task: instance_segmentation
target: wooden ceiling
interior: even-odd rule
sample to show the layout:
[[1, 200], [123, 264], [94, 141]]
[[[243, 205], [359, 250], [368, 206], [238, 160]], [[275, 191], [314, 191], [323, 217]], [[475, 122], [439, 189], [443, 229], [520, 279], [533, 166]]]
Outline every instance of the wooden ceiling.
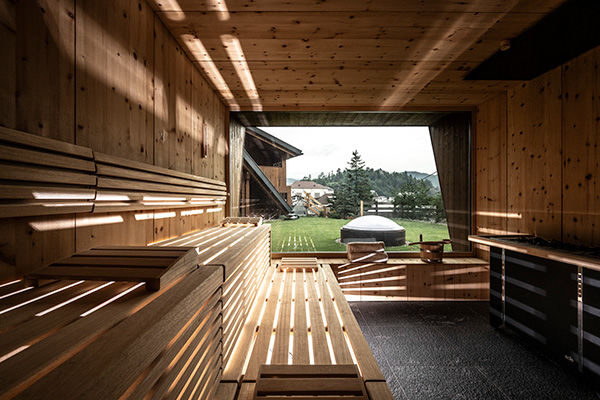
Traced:
[[467, 73], [498, 50], [502, 40], [513, 38], [561, 4], [565, 0], [149, 0], [155, 10], [192, 59], [204, 73], [232, 110], [391, 110], [417, 108], [441, 109], [445, 106], [474, 106], [514, 83], [495, 81], [462, 81]]
[[330, 126], [334, 127], [349, 126], [430, 126], [451, 113], [445, 112], [367, 111], [238, 111], [230, 114], [246, 127], [265, 126], [291, 127]]

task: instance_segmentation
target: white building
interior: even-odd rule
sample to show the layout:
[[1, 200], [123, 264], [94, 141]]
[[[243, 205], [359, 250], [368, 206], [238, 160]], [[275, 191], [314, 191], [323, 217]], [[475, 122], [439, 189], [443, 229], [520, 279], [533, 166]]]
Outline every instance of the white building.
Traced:
[[304, 196], [304, 193], [308, 193], [312, 195], [316, 199], [321, 197], [325, 195], [334, 195], [334, 190], [330, 187], [325, 186], [311, 181], [295, 181], [291, 186], [291, 190], [292, 198], [295, 198], [297, 196]]

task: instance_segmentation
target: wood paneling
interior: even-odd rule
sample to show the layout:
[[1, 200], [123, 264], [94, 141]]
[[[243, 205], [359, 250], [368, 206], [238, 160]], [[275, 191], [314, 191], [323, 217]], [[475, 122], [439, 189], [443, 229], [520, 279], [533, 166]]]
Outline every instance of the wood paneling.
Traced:
[[434, 153], [447, 222], [453, 251], [470, 251], [470, 243], [466, 240], [471, 228], [470, 218], [471, 200], [471, 182], [470, 163], [471, 151], [470, 147], [471, 141], [471, 127], [470, 114], [462, 113], [447, 116], [429, 127], [432, 147]]
[[[185, 55], [146, 2], [139, 0], [100, 2], [89, 0], [0, 0], [0, 50], [4, 56], [0, 74], [0, 125], [68, 142], [86, 145], [99, 152], [225, 181], [228, 138], [224, 130], [225, 107], [195, 65]], [[91, 246], [126, 244], [140, 245], [214, 225], [226, 214], [222, 209], [211, 213], [167, 218], [153, 218], [136, 220], [134, 212], [122, 212], [89, 216], [59, 215], [52, 217], [4, 219], [0, 221], [0, 274], [3, 278], [21, 274]], [[207, 125], [208, 155], [202, 159], [202, 125]], [[48, 230], [35, 230], [30, 223], [36, 223]], [[163, 129], [169, 133], [161, 140]]]
[[192, 160], [192, 136], [191, 93], [192, 85], [191, 66], [180, 47], [160, 22], [156, 21], [155, 25], [156, 29], [155, 53], [156, 65], [155, 83], [156, 87], [155, 108], [155, 145], [156, 149], [155, 160], [156, 165], [191, 172]]
[[473, 157], [475, 172], [475, 228], [478, 233], [505, 233], [507, 227], [506, 220], [506, 165], [507, 156], [506, 149], [506, 135], [507, 131], [506, 120], [506, 94], [503, 93], [479, 106], [477, 114], [477, 122], [475, 139], [475, 153]]
[[502, 2], [484, 1], [445, 2], [439, 1], [418, 2], [413, 0], [361, 2], [357, 1], [297, 2], [237, 2], [179, 1], [174, 3], [155, 0], [150, 2], [166, 25], [193, 60], [199, 63], [223, 98], [232, 107], [246, 109], [286, 108], [299, 109], [318, 107], [400, 107], [419, 104], [474, 105], [485, 101], [491, 91], [501, 92], [506, 89], [506, 82], [469, 82], [461, 80], [469, 70], [497, 51], [500, 40], [515, 37], [560, 4], [561, 0], [548, 2], [516, 0]]
[[508, 92], [508, 137], [507, 147], [508, 177], [507, 183], [508, 211], [515, 218], [508, 218], [507, 229], [512, 232], [524, 232], [554, 238], [556, 234], [560, 237], [561, 221], [560, 209], [561, 201], [561, 69], [557, 68], [530, 82], [518, 86]]
[[599, 246], [600, 242], [600, 67], [600, 47], [566, 64], [563, 70], [563, 159], [564, 163], [563, 180], [563, 237], [565, 241]]
[[74, 96], [75, 74], [73, 59], [75, 51], [75, 21], [74, 16], [75, 10], [73, 0], [24, 0], [16, 4], [16, 61], [17, 85], [15, 94], [16, 100], [16, 125], [9, 127], [48, 137], [74, 143], [75, 100]]
[[15, 96], [16, 88], [16, 51], [16, 22], [15, 5], [7, 0], [0, 0], [0, 53], [6, 61], [0, 70], [0, 104], [3, 104], [0, 108], [0, 126], [15, 126], [16, 108], [16, 100]]
[[77, 74], [76, 78], [77, 104], [77, 115], [76, 138], [77, 144], [91, 147], [93, 150], [142, 162], [153, 162], [153, 141], [150, 133], [153, 129], [152, 115], [153, 111], [153, 12], [142, 2], [131, 0], [117, 3], [107, 3], [91, 1], [77, 1], [77, 25], [76, 52]]
[[433, 124], [445, 115], [443, 112], [370, 112], [366, 110], [362, 112], [358, 111], [353, 112], [349, 111], [325, 112], [280, 111], [264, 112], [242, 112], [232, 113], [246, 126], [428, 126]]
[[230, 198], [230, 216], [241, 216], [240, 212], [242, 184], [242, 176], [243, 156], [245, 133], [245, 128], [236, 119], [231, 118], [229, 126], [230, 148], [230, 164], [229, 168], [230, 172], [230, 180], [229, 184]]
[[388, 263], [353, 264], [333, 265], [332, 268], [335, 273], [343, 292], [349, 300], [368, 301], [388, 301], [392, 300], [401, 301], [462, 300], [489, 300], [489, 270], [485, 261], [474, 258], [445, 258], [442, 263], [426, 263], [417, 258], [413, 259], [391, 259]]
[[[476, 138], [476, 182], [477, 200], [474, 212], [478, 232], [483, 234], [508, 233], [525, 233], [538, 235], [548, 240], [560, 240], [571, 243], [596, 246], [600, 244], [599, 222], [600, 192], [598, 184], [600, 129], [598, 119], [600, 115], [600, 80], [598, 66], [600, 62], [600, 49], [597, 48], [529, 82], [518, 85], [509, 91], [506, 106], [500, 96], [480, 105]], [[501, 167], [506, 161], [506, 176]], [[508, 123], [501, 122], [506, 113]]]
[[[474, 3], [467, 1], [429, 0], [372, 0], [367, 2], [359, 0], [332, 0], [316, 2], [312, 0], [283, 1], [277, 0], [262, 0], [258, 2], [254, 0], [227, 0], [225, 10], [232, 12], [249, 11], [378, 11], [394, 11], [398, 12], [421, 11], [475, 12], [503, 12], [507, 6], [495, 0], [481, 0]], [[224, 4], [210, 0], [180, 0], [176, 2], [170, 1], [152, 0], [149, 2], [155, 10], [166, 11], [188, 10], [192, 11], [222, 12]], [[531, 0], [521, 2], [515, 6], [514, 11], [526, 13], [549, 12], [562, 2], [559, 0]]]

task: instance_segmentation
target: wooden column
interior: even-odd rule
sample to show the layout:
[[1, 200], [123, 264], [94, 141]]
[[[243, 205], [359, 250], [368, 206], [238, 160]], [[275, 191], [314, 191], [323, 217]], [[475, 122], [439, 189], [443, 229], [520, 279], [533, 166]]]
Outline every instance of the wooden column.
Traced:
[[450, 236], [453, 241], [452, 246], [453, 251], [470, 251], [470, 245], [467, 239], [471, 227], [470, 216], [471, 197], [470, 184], [470, 144], [471, 140], [470, 113], [461, 113], [459, 114], [452, 114], [442, 119], [429, 128], [442, 194]]

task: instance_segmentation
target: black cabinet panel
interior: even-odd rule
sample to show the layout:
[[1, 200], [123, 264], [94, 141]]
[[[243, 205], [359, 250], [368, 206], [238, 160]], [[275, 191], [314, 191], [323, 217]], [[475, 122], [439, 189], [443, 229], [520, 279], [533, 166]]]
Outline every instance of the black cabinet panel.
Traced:
[[584, 369], [596, 375], [600, 375], [600, 272], [586, 269], [583, 269], [583, 343]]
[[559, 356], [577, 357], [578, 352], [577, 329], [577, 268], [571, 265], [531, 256], [507, 250], [505, 254], [505, 296], [506, 324], [528, 336], [548, 348]]
[[490, 324], [495, 327], [500, 327], [502, 324], [502, 314], [503, 310], [502, 305], [502, 250], [498, 248], [492, 247], [490, 250]]

